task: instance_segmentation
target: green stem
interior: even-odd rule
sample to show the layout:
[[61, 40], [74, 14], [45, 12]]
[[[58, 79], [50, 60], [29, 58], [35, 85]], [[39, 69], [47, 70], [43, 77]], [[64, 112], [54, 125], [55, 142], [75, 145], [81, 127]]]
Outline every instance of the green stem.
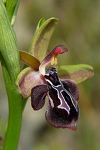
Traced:
[[3, 150], [17, 150], [18, 143], [19, 139], [21, 126], [22, 118], [22, 113], [25, 103], [25, 102], [22, 97], [18, 92], [17, 88], [15, 84], [16, 78], [20, 71], [19, 54], [17, 50], [17, 46], [16, 41], [15, 34], [11, 26], [10, 21], [7, 14], [6, 10], [2, 1], [0, 1], [0, 39], [0, 50], [1, 58], [0, 56], [2, 66], [4, 79], [5, 83], [6, 91], [7, 91], [8, 99], [9, 113], [8, 124], [4, 142]]
[[9, 104], [8, 102], [9, 106], [9, 112], [8, 125], [6, 134], [4, 143], [4, 147], [3, 150], [17, 150], [17, 147], [19, 139], [21, 126], [22, 118], [22, 111], [24, 107], [23, 108], [24, 104], [24, 101], [22, 101], [22, 98], [16, 90], [15, 84], [13, 84], [11, 80], [6, 67], [4, 63], [3, 62], [2, 66], [4, 78], [7, 92], [8, 96]]

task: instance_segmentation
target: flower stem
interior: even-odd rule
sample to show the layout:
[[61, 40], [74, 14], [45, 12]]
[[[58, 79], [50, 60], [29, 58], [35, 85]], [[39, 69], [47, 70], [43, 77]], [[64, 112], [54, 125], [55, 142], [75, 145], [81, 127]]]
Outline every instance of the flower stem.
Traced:
[[4, 142], [3, 150], [17, 150], [18, 143], [19, 139], [21, 126], [22, 118], [22, 112], [25, 104], [25, 100], [23, 100], [22, 96], [19, 94], [16, 86], [15, 83], [17, 76], [18, 75], [20, 71], [19, 54], [17, 48], [16, 39], [15, 34], [12, 27], [11, 26], [9, 18], [5, 7], [2, 1], [0, 1], [0, 39], [0, 57], [3, 73], [5, 84], [6, 89], [8, 97], [9, 115], [8, 120], [8, 124]]
[[10, 77], [6, 68], [5, 65], [2, 64], [3, 73], [6, 87], [7, 92], [8, 96], [9, 104], [8, 102], [9, 106], [9, 112], [8, 125], [6, 134], [4, 143], [4, 147], [3, 150], [17, 150], [17, 147], [19, 139], [21, 126], [22, 118], [22, 111], [24, 107], [24, 101], [22, 101], [22, 98], [16, 90], [16, 89], [15, 85], [11, 82]]

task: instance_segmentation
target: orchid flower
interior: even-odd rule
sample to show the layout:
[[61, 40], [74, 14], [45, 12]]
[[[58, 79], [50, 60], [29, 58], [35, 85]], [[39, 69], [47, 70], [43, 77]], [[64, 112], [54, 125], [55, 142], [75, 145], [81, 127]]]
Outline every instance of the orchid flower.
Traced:
[[[68, 51], [69, 50], [62, 45], [55, 47], [41, 62], [36, 58], [30, 54], [23, 51], [20, 51], [20, 57], [22, 61], [26, 64], [30, 66], [30, 67], [24, 69], [18, 76], [16, 83], [18, 87], [20, 93], [26, 98], [31, 97], [31, 105], [34, 110], [38, 110], [42, 108], [44, 106], [46, 98], [47, 96], [48, 102], [48, 107], [46, 113], [45, 112], [46, 119], [50, 125], [51, 124], [53, 127], [60, 128], [68, 128], [74, 130], [76, 130], [77, 126], [77, 122], [79, 117], [79, 109], [78, 104], [79, 94], [79, 90], [76, 83], [78, 77], [79, 80], [84, 80], [90, 78], [93, 74], [91, 67], [90, 66], [90, 70], [84, 69], [82, 67], [78, 68], [77, 65], [72, 67], [76, 69], [73, 74], [73, 71], [69, 71], [69, 77], [68, 74], [67, 66], [63, 68], [64, 67], [57, 67], [57, 56], [64, 53]], [[61, 73], [61, 78], [60, 76]]]

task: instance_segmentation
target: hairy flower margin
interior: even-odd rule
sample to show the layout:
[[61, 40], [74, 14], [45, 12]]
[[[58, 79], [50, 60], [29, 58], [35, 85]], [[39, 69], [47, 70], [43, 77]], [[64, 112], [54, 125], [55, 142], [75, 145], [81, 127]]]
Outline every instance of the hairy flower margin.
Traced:
[[[58, 77], [59, 72], [59, 68], [58, 70], [57, 68], [57, 57], [58, 55], [68, 51], [69, 50], [62, 45], [59, 45], [54, 48], [41, 62], [36, 58], [30, 54], [23, 51], [20, 51], [20, 57], [22, 61], [26, 64], [30, 66], [30, 67], [23, 69], [19, 75], [18, 76], [16, 83], [18, 87], [19, 91], [23, 97], [27, 98], [31, 96], [31, 105], [34, 110], [38, 110], [42, 108], [44, 106], [46, 95], [49, 99], [48, 106], [46, 113], [45, 112], [46, 120], [53, 126], [59, 128], [68, 128], [74, 130], [76, 130], [77, 126], [77, 122], [79, 115], [78, 98], [79, 100], [79, 91], [75, 81], [74, 82], [73, 77], [72, 75], [70, 80], [67, 75], [66, 77], [64, 72], [64, 76]], [[79, 75], [79, 77], [83, 75], [83, 77], [86, 76], [86, 79], [91, 78], [89, 77], [93, 76], [93, 72], [91, 70], [85, 71], [80, 69], [79, 71], [78, 69]], [[81, 73], [80, 75], [80, 71], [82, 71]], [[57, 69], [58, 71], [58, 73], [57, 74]]]

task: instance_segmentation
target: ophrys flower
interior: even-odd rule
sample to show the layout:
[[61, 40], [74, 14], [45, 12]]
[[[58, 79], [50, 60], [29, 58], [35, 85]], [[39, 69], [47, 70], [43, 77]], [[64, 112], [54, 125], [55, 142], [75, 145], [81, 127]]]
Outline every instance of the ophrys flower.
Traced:
[[[49, 101], [48, 103], [48, 107], [45, 115], [47, 120], [51, 125], [55, 127], [68, 128], [75, 130], [76, 128], [77, 121], [79, 116], [79, 108], [78, 106], [79, 92], [78, 88], [74, 80], [69, 79], [64, 77], [63, 75], [61, 79], [59, 76], [56, 69], [57, 65], [57, 55], [61, 54], [68, 51], [68, 49], [61, 45], [57, 46], [43, 59], [41, 63], [40, 63], [38, 59], [37, 59], [31, 55], [25, 52], [20, 52], [21, 56], [21, 59], [27, 64], [33, 68], [27, 68], [22, 71], [19, 75], [17, 80], [17, 84], [20, 92], [24, 97], [28, 97], [31, 96], [31, 103], [32, 107], [34, 110], [38, 110], [42, 108], [44, 106], [46, 97], [46, 95]], [[89, 79], [90, 75], [85, 74]]]

